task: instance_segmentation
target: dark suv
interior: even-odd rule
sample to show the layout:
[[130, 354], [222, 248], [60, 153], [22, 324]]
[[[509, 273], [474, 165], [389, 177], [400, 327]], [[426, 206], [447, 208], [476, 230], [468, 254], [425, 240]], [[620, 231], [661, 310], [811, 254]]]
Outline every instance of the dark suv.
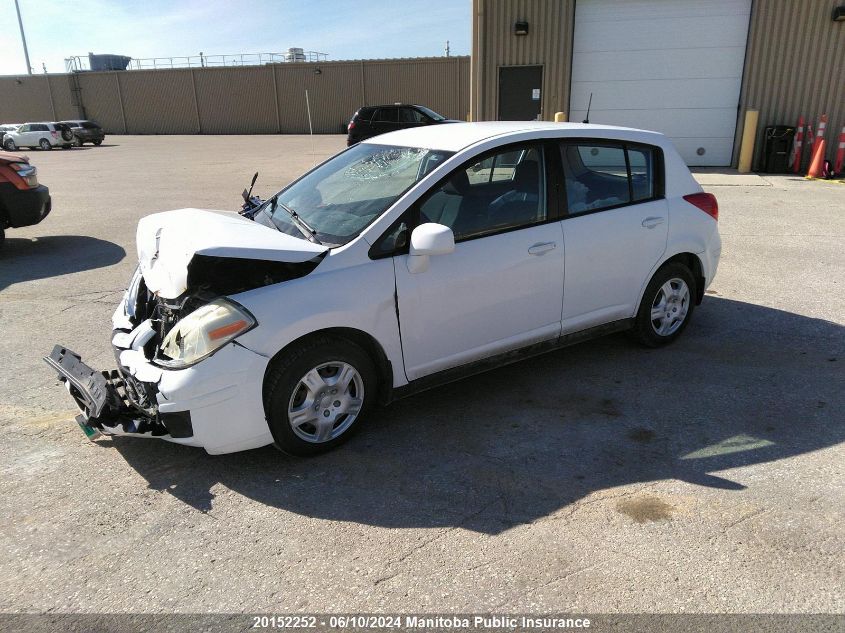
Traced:
[[97, 146], [101, 145], [105, 137], [104, 131], [95, 121], [87, 120], [72, 120], [62, 122], [71, 128], [75, 136], [77, 146], [82, 146], [84, 143], [89, 142]]
[[453, 123], [458, 121], [448, 119], [424, 106], [412, 104], [393, 104], [389, 105], [366, 106], [359, 109], [353, 116], [348, 125], [348, 134], [347, 145], [352, 145], [368, 138], [381, 134], [401, 129], [441, 123]]

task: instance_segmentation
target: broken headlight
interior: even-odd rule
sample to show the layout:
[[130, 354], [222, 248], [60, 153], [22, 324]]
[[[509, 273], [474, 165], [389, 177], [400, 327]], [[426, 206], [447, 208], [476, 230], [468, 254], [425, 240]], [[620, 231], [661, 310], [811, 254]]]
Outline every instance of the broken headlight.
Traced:
[[157, 362], [163, 366], [175, 369], [183, 368], [194, 364], [209, 356], [217, 350], [257, 325], [253, 316], [241, 306], [229, 300], [217, 299], [192, 312], [180, 320], [170, 331], [164, 339], [160, 349], [165, 358], [159, 358]]

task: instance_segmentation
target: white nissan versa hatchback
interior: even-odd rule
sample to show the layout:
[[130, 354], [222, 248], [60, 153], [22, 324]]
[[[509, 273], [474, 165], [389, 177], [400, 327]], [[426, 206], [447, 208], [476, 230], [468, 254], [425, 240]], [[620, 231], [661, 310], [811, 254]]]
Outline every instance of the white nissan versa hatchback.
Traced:
[[415, 128], [377, 136], [337, 154], [263, 202], [252, 220], [230, 213], [184, 208], [143, 217], [136, 232], [140, 265], [112, 321], [117, 370], [97, 373], [74, 353], [58, 345], [47, 359], [83, 411], [78, 420], [86, 433], [156, 437], [220, 454], [272, 444], [300, 456], [328, 450], [347, 438], [373, 406], [484, 369], [609, 332], [628, 330], [646, 346], [669, 344], [682, 333], [716, 271], [721, 250], [715, 197], [702, 192], [669, 140], [658, 133], [598, 125], [531, 122], [489, 122]]

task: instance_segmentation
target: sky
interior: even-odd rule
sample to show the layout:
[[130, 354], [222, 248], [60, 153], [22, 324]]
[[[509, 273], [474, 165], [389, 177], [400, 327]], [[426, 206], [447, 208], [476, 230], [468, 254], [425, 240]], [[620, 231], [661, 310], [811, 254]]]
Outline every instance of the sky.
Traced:
[[[439, 2], [417, 2], [381, 0], [244, 0], [240, 1], [208, 0], [147, 0], [143, 2], [120, 0], [19, 0], [33, 73], [42, 73], [44, 63], [50, 73], [65, 72], [64, 58], [89, 52], [120, 54], [137, 58], [197, 55], [201, 51], [208, 55], [241, 53], [284, 52], [291, 46], [328, 53], [328, 60], [428, 56], [444, 55], [445, 41], [450, 40], [451, 55], [469, 55], [471, 35], [471, 0], [446, 0]], [[0, 75], [25, 74], [26, 68], [13, 0], [0, 0]]]

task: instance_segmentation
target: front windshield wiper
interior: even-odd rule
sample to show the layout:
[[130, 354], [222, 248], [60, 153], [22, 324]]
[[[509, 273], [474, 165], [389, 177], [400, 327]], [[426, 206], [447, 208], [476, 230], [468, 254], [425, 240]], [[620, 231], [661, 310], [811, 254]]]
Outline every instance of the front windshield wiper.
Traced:
[[301, 218], [298, 213], [278, 200], [278, 193], [271, 198], [271, 205], [270, 213], [273, 214], [278, 206], [288, 213], [297, 229], [310, 241], [317, 244], [322, 244], [316, 237], [317, 231]]

